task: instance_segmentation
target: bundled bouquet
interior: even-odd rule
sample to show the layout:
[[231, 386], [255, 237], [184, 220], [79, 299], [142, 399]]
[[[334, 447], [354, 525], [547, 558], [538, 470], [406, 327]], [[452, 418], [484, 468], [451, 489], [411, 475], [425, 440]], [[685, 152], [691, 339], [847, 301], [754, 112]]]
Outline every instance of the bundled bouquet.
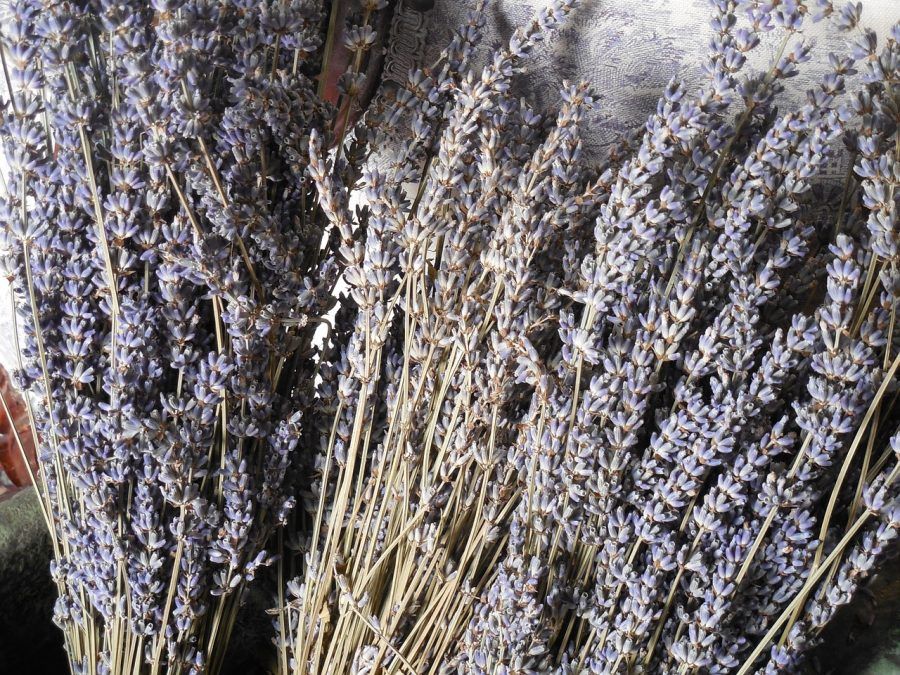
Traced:
[[[898, 184], [900, 180], [900, 24], [881, 42], [861, 26], [859, 4], [712, 0], [712, 38], [697, 91], [673, 79], [644, 127], [620, 142], [598, 168], [582, 157], [581, 124], [597, 104], [587, 83], [563, 85], [558, 111], [535, 110], [511, 86], [533, 49], [566, 20], [576, 0], [552, 0], [482, 67], [475, 65], [486, 2], [479, 2], [438, 62], [351, 124], [380, 1], [363, 0], [342, 40], [350, 56], [339, 111], [322, 101], [321, 32], [333, 42], [337, 4], [326, 16], [317, 2], [100, 4], [11, 0], [0, 52], [11, 95], [0, 128], [11, 170], [0, 206], [5, 264], [23, 337], [20, 382], [31, 392], [29, 414], [38, 439], [42, 507], [54, 539], [58, 610], [73, 673], [218, 672], [244, 590], [268, 563], [276, 561], [275, 651], [265, 668], [280, 673], [730, 673], [795, 671], [822, 628], [874, 569], [900, 528], [900, 388]], [[815, 52], [802, 34], [810, 20], [825, 20], [848, 40], [801, 108], [781, 110], [779, 95]], [[830, 196], [815, 181], [844, 142], [851, 159], [842, 191]], [[773, 38], [780, 44], [771, 65], [759, 72], [748, 64], [762, 41]]]
[[[511, 81], [530, 47], [570, 11], [572, 2], [553, 2], [481, 71], [469, 65], [481, 22], [477, 11], [432, 73], [415, 72], [387, 119], [412, 118], [406, 139], [370, 141], [392, 146], [394, 162], [367, 168], [360, 187], [339, 184], [340, 163], [329, 163], [314, 138], [311, 167], [323, 209], [343, 238], [344, 278], [349, 286], [323, 356], [316, 396], [317, 448], [304, 515], [294, 530], [299, 557], [277, 625], [281, 673], [486, 673], [747, 672], [764, 653], [766, 671], [791, 670], [839, 605], [845, 603], [899, 529], [896, 376], [900, 343], [895, 327], [900, 288], [896, 222], [899, 26], [879, 51], [874, 34], [859, 29], [860, 7], [818, 4], [818, 16], [849, 35], [848, 53], [829, 56], [828, 71], [799, 110], [778, 111], [777, 96], [813, 53], [801, 34], [810, 6], [713, 1], [713, 33], [702, 86], [694, 94], [672, 81], [644, 128], [618, 146], [597, 172], [582, 159], [578, 125], [594, 104], [587, 85], [566, 85], [554, 120], [528, 107], [512, 95]], [[822, 213], [811, 186], [842, 138], [852, 147], [855, 161], [838, 212]], [[768, 32], [782, 44], [769, 69], [756, 73], [746, 62]], [[845, 92], [857, 69], [861, 89]], [[366, 208], [352, 212], [355, 192]]]
[[283, 2], [99, 2], [12, 0], [3, 16], [3, 70], [10, 96], [0, 126], [9, 172], [0, 206], [4, 273], [13, 285], [16, 317], [22, 334], [20, 384], [31, 393], [29, 415], [39, 438], [41, 502], [54, 545], [53, 578], [60, 592], [54, 620], [63, 630], [73, 673], [218, 672], [243, 590], [270, 558], [265, 542], [295, 502], [286, 482], [304, 398], [312, 382], [311, 335], [330, 305], [338, 269], [321, 245], [323, 224], [307, 169], [310, 130], [332, 128], [335, 111], [319, 97], [311, 77], [320, 69], [323, 10], [318, 0]]

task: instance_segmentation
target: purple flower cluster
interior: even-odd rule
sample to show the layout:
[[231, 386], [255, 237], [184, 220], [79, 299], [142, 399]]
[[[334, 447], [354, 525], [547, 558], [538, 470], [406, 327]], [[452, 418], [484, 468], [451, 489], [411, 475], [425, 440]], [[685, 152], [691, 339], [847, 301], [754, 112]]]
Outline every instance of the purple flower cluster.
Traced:
[[270, 560], [264, 545], [295, 502], [287, 478], [300, 437], [300, 417], [314, 379], [312, 335], [330, 305], [337, 270], [332, 253], [321, 246], [326, 223], [307, 173], [309, 138], [314, 129], [329, 134], [335, 111], [319, 99], [311, 76], [319, 70], [323, 7], [318, 0], [255, 3], [168, 0], [82, 3], [65, 0], [12, 0], [4, 5], [0, 37], [8, 96], [0, 113], [0, 142], [10, 170], [0, 203], [3, 272], [13, 285], [16, 317], [22, 336], [19, 382], [30, 394], [30, 414], [39, 439], [41, 491], [54, 542], [53, 576], [60, 593], [55, 619], [64, 631], [73, 673], [218, 672], [243, 589]]
[[[310, 171], [335, 232], [348, 288], [323, 351], [314, 403], [318, 425], [312, 489], [302, 495], [307, 529], [296, 533], [298, 575], [288, 582], [278, 621], [281, 672], [658, 673], [793, 672], [839, 604], [846, 603], [897, 533], [897, 313], [900, 294], [896, 85], [900, 60], [900, 25], [882, 43], [859, 27], [859, 5], [711, 0], [713, 37], [698, 91], [671, 81], [646, 125], [612, 151], [605, 166], [591, 167], [581, 158], [580, 123], [596, 104], [586, 84], [565, 84], [556, 115], [543, 115], [515, 96], [509, 82], [533, 44], [572, 10], [571, 3], [553, 2], [479, 70], [471, 66], [481, 20], [477, 9], [434, 70], [412, 72], [406, 89], [369, 120], [370, 144], [389, 146], [389, 160], [371, 162], [356, 191], [313, 138]], [[826, 72], [798, 109], [783, 109], [780, 95], [815, 52], [802, 36], [811, 15], [849, 38], [846, 53], [828, 55]], [[816, 179], [836, 156], [841, 138], [852, 149], [852, 172], [840, 206], [823, 210], [814, 200]], [[768, 69], [755, 71], [749, 56], [773, 37], [781, 45]]]

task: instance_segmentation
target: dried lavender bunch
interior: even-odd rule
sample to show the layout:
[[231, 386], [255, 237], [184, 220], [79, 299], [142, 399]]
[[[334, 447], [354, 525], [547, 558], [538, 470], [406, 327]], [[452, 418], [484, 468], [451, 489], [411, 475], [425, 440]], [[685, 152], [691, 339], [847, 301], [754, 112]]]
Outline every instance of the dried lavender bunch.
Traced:
[[[326, 341], [315, 398], [318, 424], [311, 490], [301, 494], [303, 521], [277, 622], [281, 672], [557, 673], [794, 671], [837, 605], [846, 602], [897, 532], [897, 336], [898, 28], [881, 44], [859, 26], [860, 6], [715, 0], [705, 81], [695, 93], [673, 80], [647, 123], [595, 170], [580, 159], [579, 122], [594, 104], [586, 85], [564, 86], [559, 110], [543, 116], [512, 96], [507, 82], [528, 39], [521, 32], [480, 72], [469, 64], [480, 21], [476, 11], [438, 72], [415, 72], [382, 123], [370, 124], [373, 144], [407, 113], [411, 132], [396, 144], [395, 162], [366, 168], [357, 195], [313, 138], [310, 171], [338, 240], [348, 289]], [[815, 52], [802, 36], [810, 14], [848, 35], [847, 53], [828, 55], [827, 71], [799, 109], [783, 110], [779, 95]], [[843, 138], [855, 154], [846, 192], [832, 210], [818, 208], [811, 188]], [[758, 72], [746, 63], [764, 36], [781, 44], [770, 66]], [[555, 2], [533, 25], [541, 27], [570, 6]]]
[[[481, 23], [478, 9], [450, 46], [439, 71], [412, 73], [409, 90], [400, 94], [382, 122], [371, 124], [372, 145], [379, 145], [395, 120], [408, 113], [414, 133], [398, 147], [395, 162], [368, 167], [361, 180], [367, 207], [354, 213], [349, 204], [351, 190], [337, 179], [343, 172], [324, 158], [319, 142], [313, 140], [310, 172], [318, 184], [320, 201], [339, 240], [349, 294], [340, 307], [323, 356], [317, 406], [322, 427], [317, 439], [316, 482], [304, 497], [309, 527], [296, 545], [304, 553], [299, 576], [288, 584], [290, 602], [278, 617], [283, 672], [343, 672], [373, 668], [383, 658], [414, 672], [450, 646], [432, 623], [412, 624], [405, 612], [380, 613], [390, 605], [411, 603], [413, 551], [427, 551], [437, 535], [441, 503], [453, 484], [454, 470], [439, 476], [431, 471], [447, 460], [438, 449], [453, 430], [431, 429], [427, 458], [408, 477], [409, 484], [423, 482], [422, 496], [410, 492], [389, 498], [402, 455], [392, 449], [397, 445], [412, 448], [424, 441], [424, 418], [439, 375], [429, 364], [445, 363], [452, 350], [454, 365], [471, 373], [465, 387], [457, 374], [448, 383], [480, 436], [486, 411], [476, 409], [474, 377], [483, 377], [484, 369], [476, 360], [460, 365], [466, 357], [465, 342], [450, 343], [445, 311], [467, 326], [467, 339], [475, 337], [485, 313], [487, 275], [478, 282], [463, 277], [473, 261], [469, 250], [482, 250], [494, 266], [510, 243], [500, 236], [499, 223], [511, 236], [522, 216], [531, 224], [517, 231], [537, 256], [514, 282], [523, 294], [539, 293], [547, 262], [539, 244], [545, 236], [557, 241], [592, 203], [592, 194], [576, 163], [581, 149], [573, 133], [590, 100], [583, 88], [572, 87], [554, 130], [546, 133], [544, 121], [509, 95], [509, 82], [524, 55], [570, 12], [573, 2], [554, 2], [525, 27], [478, 73], [468, 65]], [[560, 182], [571, 186], [584, 183], [584, 203], [543, 201], [549, 185]], [[396, 543], [402, 553], [394, 561], [385, 528], [397, 526], [418, 509], [422, 513]], [[433, 294], [434, 317], [417, 313], [419, 282]], [[444, 250], [440, 276], [431, 277], [434, 241]], [[369, 606], [350, 584], [379, 589]], [[395, 645], [375, 637], [389, 630], [405, 637], [406, 643]], [[535, 320], [542, 303], [538, 300], [518, 322]], [[393, 571], [398, 575], [392, 591], [383, 587], [381, 579]], [[408, 181], [422, 177], [422, 183], [408, 199]], [[498, 365], [508, 361], [499, 343], [493, 357]], [[568, 161], [552, 161], [555, 151], [568, 153]], [[350, 551], [355, 551], [352, 571], [344, 566]], [[467, 161], [473, 151], [484, 157], [477, 164]], [[531, 184], [525, 196], [516, 183]], [[371, 569], [372, 585], [361, 577]], [[461, 610], [470, 602], [457, 596]]]
[[262, 566], [272, 561], [265, 544], [294, 504], [288, 479], [314, 374], [312, 334], [329, 308], [338, 267], [322, 240], [326, 219], [317, 206], [306, 147], [314, 129], [329, 142], [335, 111], [318, 97], [313, 79], [322, 59], [323, 5], [317, 0], [254, 3], [165, 0], [126, 3], [14, 0], [3, 4], [1, 63], [9, 96], [2, 107], [0, 138], [10, 169], [0, 203], [3, 269], [14, 291], [12, 300], [23, 338], [18, 382], [31, 393], [29, 413], [39, 442], [42, 507], [54, 540], [53, 576], [59, 591], [55, 620], [63, 630], [73, 673], [218, 673], [242, 594]]

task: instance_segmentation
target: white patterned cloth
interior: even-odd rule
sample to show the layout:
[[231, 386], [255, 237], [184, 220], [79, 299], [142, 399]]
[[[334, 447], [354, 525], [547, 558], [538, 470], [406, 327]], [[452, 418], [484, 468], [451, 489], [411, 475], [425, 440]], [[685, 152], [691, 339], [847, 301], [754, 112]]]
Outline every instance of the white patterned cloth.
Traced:
[[[562, 80], [588, 80], [598, 95], [600, 104], [585, 133], [585, 146], [594, 157], [622, 133], [640, 126], [651, 113], [668, 81], [675, 75], [690, 87], [701, 79], [700, 65], [712, 34], [709, 24], [711, 12], [708, 0], [584, 0], [557, 37], [536, 50], [520, 88], [539, 104], [552, 106]], [[412, 65], [432, 64], [449, 40], [453, 29], [463, 23], [473, 0], [401, 0], [397, 11], [384, 77], [400, 83]], [[793, 107], [803, 102], [805, 93], [824, 73], [828, 52], [846, 53], [846, 36], [837, 33], [824, 21], [815, 24], [810, 20], [805, 22], [804, 35], [816, 42], [811, 61], [802, 65], [801, 75], [790, 83], [781, 105]], [[488, 0], [484, 42], [488, 50], [506, 41], [514, 29], [526, 22], [550, 0]], [[900, 21], [900, 0], [864, 0], [862, 25], [875, 30], [881, 40], [886, 38], [893, 24]], [[765, 36], [749, 65], [766, 70], [783, 36], [774, 31]], [[431, 10], [414, 9], [434, 4]]]

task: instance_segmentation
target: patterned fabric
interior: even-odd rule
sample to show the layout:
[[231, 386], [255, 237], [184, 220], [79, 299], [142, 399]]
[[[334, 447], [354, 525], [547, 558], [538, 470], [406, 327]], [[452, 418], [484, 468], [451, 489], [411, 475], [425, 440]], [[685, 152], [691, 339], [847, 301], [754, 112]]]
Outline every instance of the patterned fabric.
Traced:
[[[598, 93], [600, 104], [586, 128], [585, 145], [594, 157], [622, 134], [643, 124], [671, 77], [678, 76], [689, 85], [696, 84], [702, 75], [700, 68], [712, 33], [708, 23], [711, 15], [708, 0], [584, 0], [567, 27], [545, 48], [539, 49], [531, 59], [532, 66], [522, 83], [522, 92], [541, 105], [552, 105], [563, 80], [587, 80]], [[402, 82], [411, 66], [433, 64], [455, 27], [461, 25], [474, 0], [402, 0], [396, 14], [384, 75], [387, 81]], [[816, 42], [812, 60], [802, 66], [802, 73], [783, 96], [783, 106], [802, 104], [805, 92], [826, 70], [828, 52], [845, 53], [844, 37], [829, 29], [826, 21], [814, 24], [810, 21], [804, 25], [804, 35]], [[489, 0], [485, 30], [485, 51], [505, 41], [515, 28], [528, 20], [548, 0]], [[882, 39], [900, 18], [900, 0], [865, 0], [862, 25], [875, 30]], [[750, 64], [767, 70], [782, 37], [773, 31]], [[838, 163], [826, 172], [831, 178], [844, 174]]]

